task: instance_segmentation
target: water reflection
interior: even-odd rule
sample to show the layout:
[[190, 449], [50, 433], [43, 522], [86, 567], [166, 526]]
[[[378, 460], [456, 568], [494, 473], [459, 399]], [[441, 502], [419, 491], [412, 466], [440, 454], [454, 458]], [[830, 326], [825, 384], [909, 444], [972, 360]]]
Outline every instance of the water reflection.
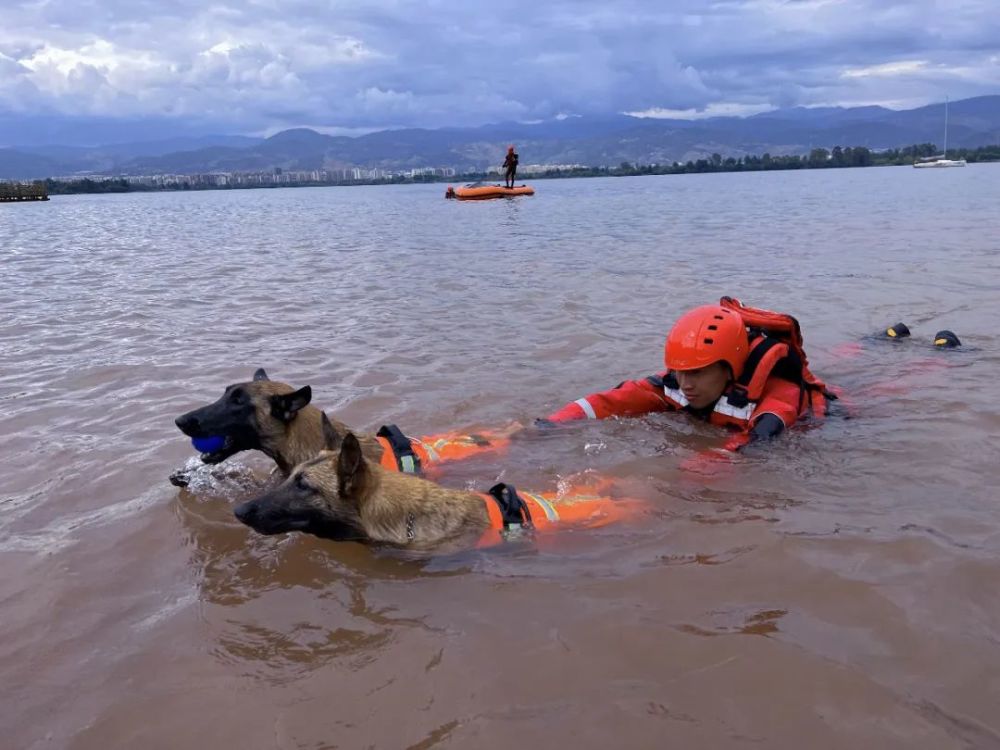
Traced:
[[180, 490], [176, 499], [176, 514], [183, 527], [205, 619], [215, 630], [213, 654], [224, 662], [237, 664], [242, 671], [268, 681], [287, 682], [330, 663], [374, 658], [402, 627], [433, 630], [422, 618], [398, 614], [394, 607], [369, 603], [369, 589], [380, 582], [402, 582], [463, 574], [461, 568], [428, 570], [424, 561], [377, 553], [355, 542], [332, 542], [299, 534], [276, 538], [258, 536], [232, 517], [233, 500]]

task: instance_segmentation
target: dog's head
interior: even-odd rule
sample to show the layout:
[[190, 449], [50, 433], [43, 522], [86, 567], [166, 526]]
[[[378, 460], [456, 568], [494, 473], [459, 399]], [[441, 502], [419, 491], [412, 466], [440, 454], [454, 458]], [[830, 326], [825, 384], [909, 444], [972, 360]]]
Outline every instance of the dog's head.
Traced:
[[238, 506], [234, 512], [238, 519], [258, 532], [267, 535], [296, 531], [300, 531], [327, 538], [342, 539], [364, 538], [359, 508], [372, 472], [363, 456], [361, 446], [356, 436], [349, 431], [342, 439], [327, 417], [322, 415], [323, 431], [326, 450], [317, 456], [298, 465], [281, 485], [259, 497]]
[[241, 451], [255, 449], [271, 454], [277, 449], [277, 443], [285, 433], [286, 427], [311, 400], [311, 389], [308, 385], [297, 390], [284, 383], [270, 380], [263, 369], [257, 369], [251, 381], [229, 385], [220, 399], [213, 403], [186, 413], [174, 420], [177, 426], [185, 435], [193, 438], [222, 437], [225, 441], [220, 449], [200, 455], [205, 463], [216, 464]]

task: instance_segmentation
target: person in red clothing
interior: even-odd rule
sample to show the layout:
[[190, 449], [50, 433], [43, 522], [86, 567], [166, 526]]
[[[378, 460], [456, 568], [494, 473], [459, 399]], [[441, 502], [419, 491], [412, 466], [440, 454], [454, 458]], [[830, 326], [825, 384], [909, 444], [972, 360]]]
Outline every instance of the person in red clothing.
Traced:
[[724, 448], [735, 451], [752, 442], [774, 438], [806, 414], [826, 415], [828, 403], [838, 397], [809, 371], [798, 322], [792, 316], [746, 306], [732, 298], [724, 297], [719, 304], [695, 308], [681, 317], [668, 334], [665, 347], [665, 372], [639, 380], [626, 381], [613, 389], [577, 399], [547, 417], [543, 422], [561, 422], [583, 418], [601, 419], [614, 416], [637, 416], [656, 411], [683, 411], [696, 418], [733, 429], [736, 433]]

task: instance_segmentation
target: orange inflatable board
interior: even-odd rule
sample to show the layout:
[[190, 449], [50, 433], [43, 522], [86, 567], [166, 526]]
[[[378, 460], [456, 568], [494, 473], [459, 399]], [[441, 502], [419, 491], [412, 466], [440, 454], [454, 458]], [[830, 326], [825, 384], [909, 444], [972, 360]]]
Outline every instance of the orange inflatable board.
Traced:
[[510, 189], [500, 185], [475, 184], [456, 188], [449, 186], [444, 197], [462, 200], [479, 200], [530, 195], [534, 195], [534, 189], [527, 185], [521, 185]]

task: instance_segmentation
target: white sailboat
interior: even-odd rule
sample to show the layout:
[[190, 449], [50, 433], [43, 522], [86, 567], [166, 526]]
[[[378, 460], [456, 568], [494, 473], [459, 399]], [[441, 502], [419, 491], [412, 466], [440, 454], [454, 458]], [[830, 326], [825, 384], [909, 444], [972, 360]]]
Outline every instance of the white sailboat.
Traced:
[[965, 167], [967, 163], [965, 159], [952, 160], [947, 158], [948, 105], [948, 99], [946, 96], [945, 111], [944, 146], [943, 153], [937, 156], [922, 158], [915, 161], [913, 165], [916, 168], [935, 168], [958, 167]]

